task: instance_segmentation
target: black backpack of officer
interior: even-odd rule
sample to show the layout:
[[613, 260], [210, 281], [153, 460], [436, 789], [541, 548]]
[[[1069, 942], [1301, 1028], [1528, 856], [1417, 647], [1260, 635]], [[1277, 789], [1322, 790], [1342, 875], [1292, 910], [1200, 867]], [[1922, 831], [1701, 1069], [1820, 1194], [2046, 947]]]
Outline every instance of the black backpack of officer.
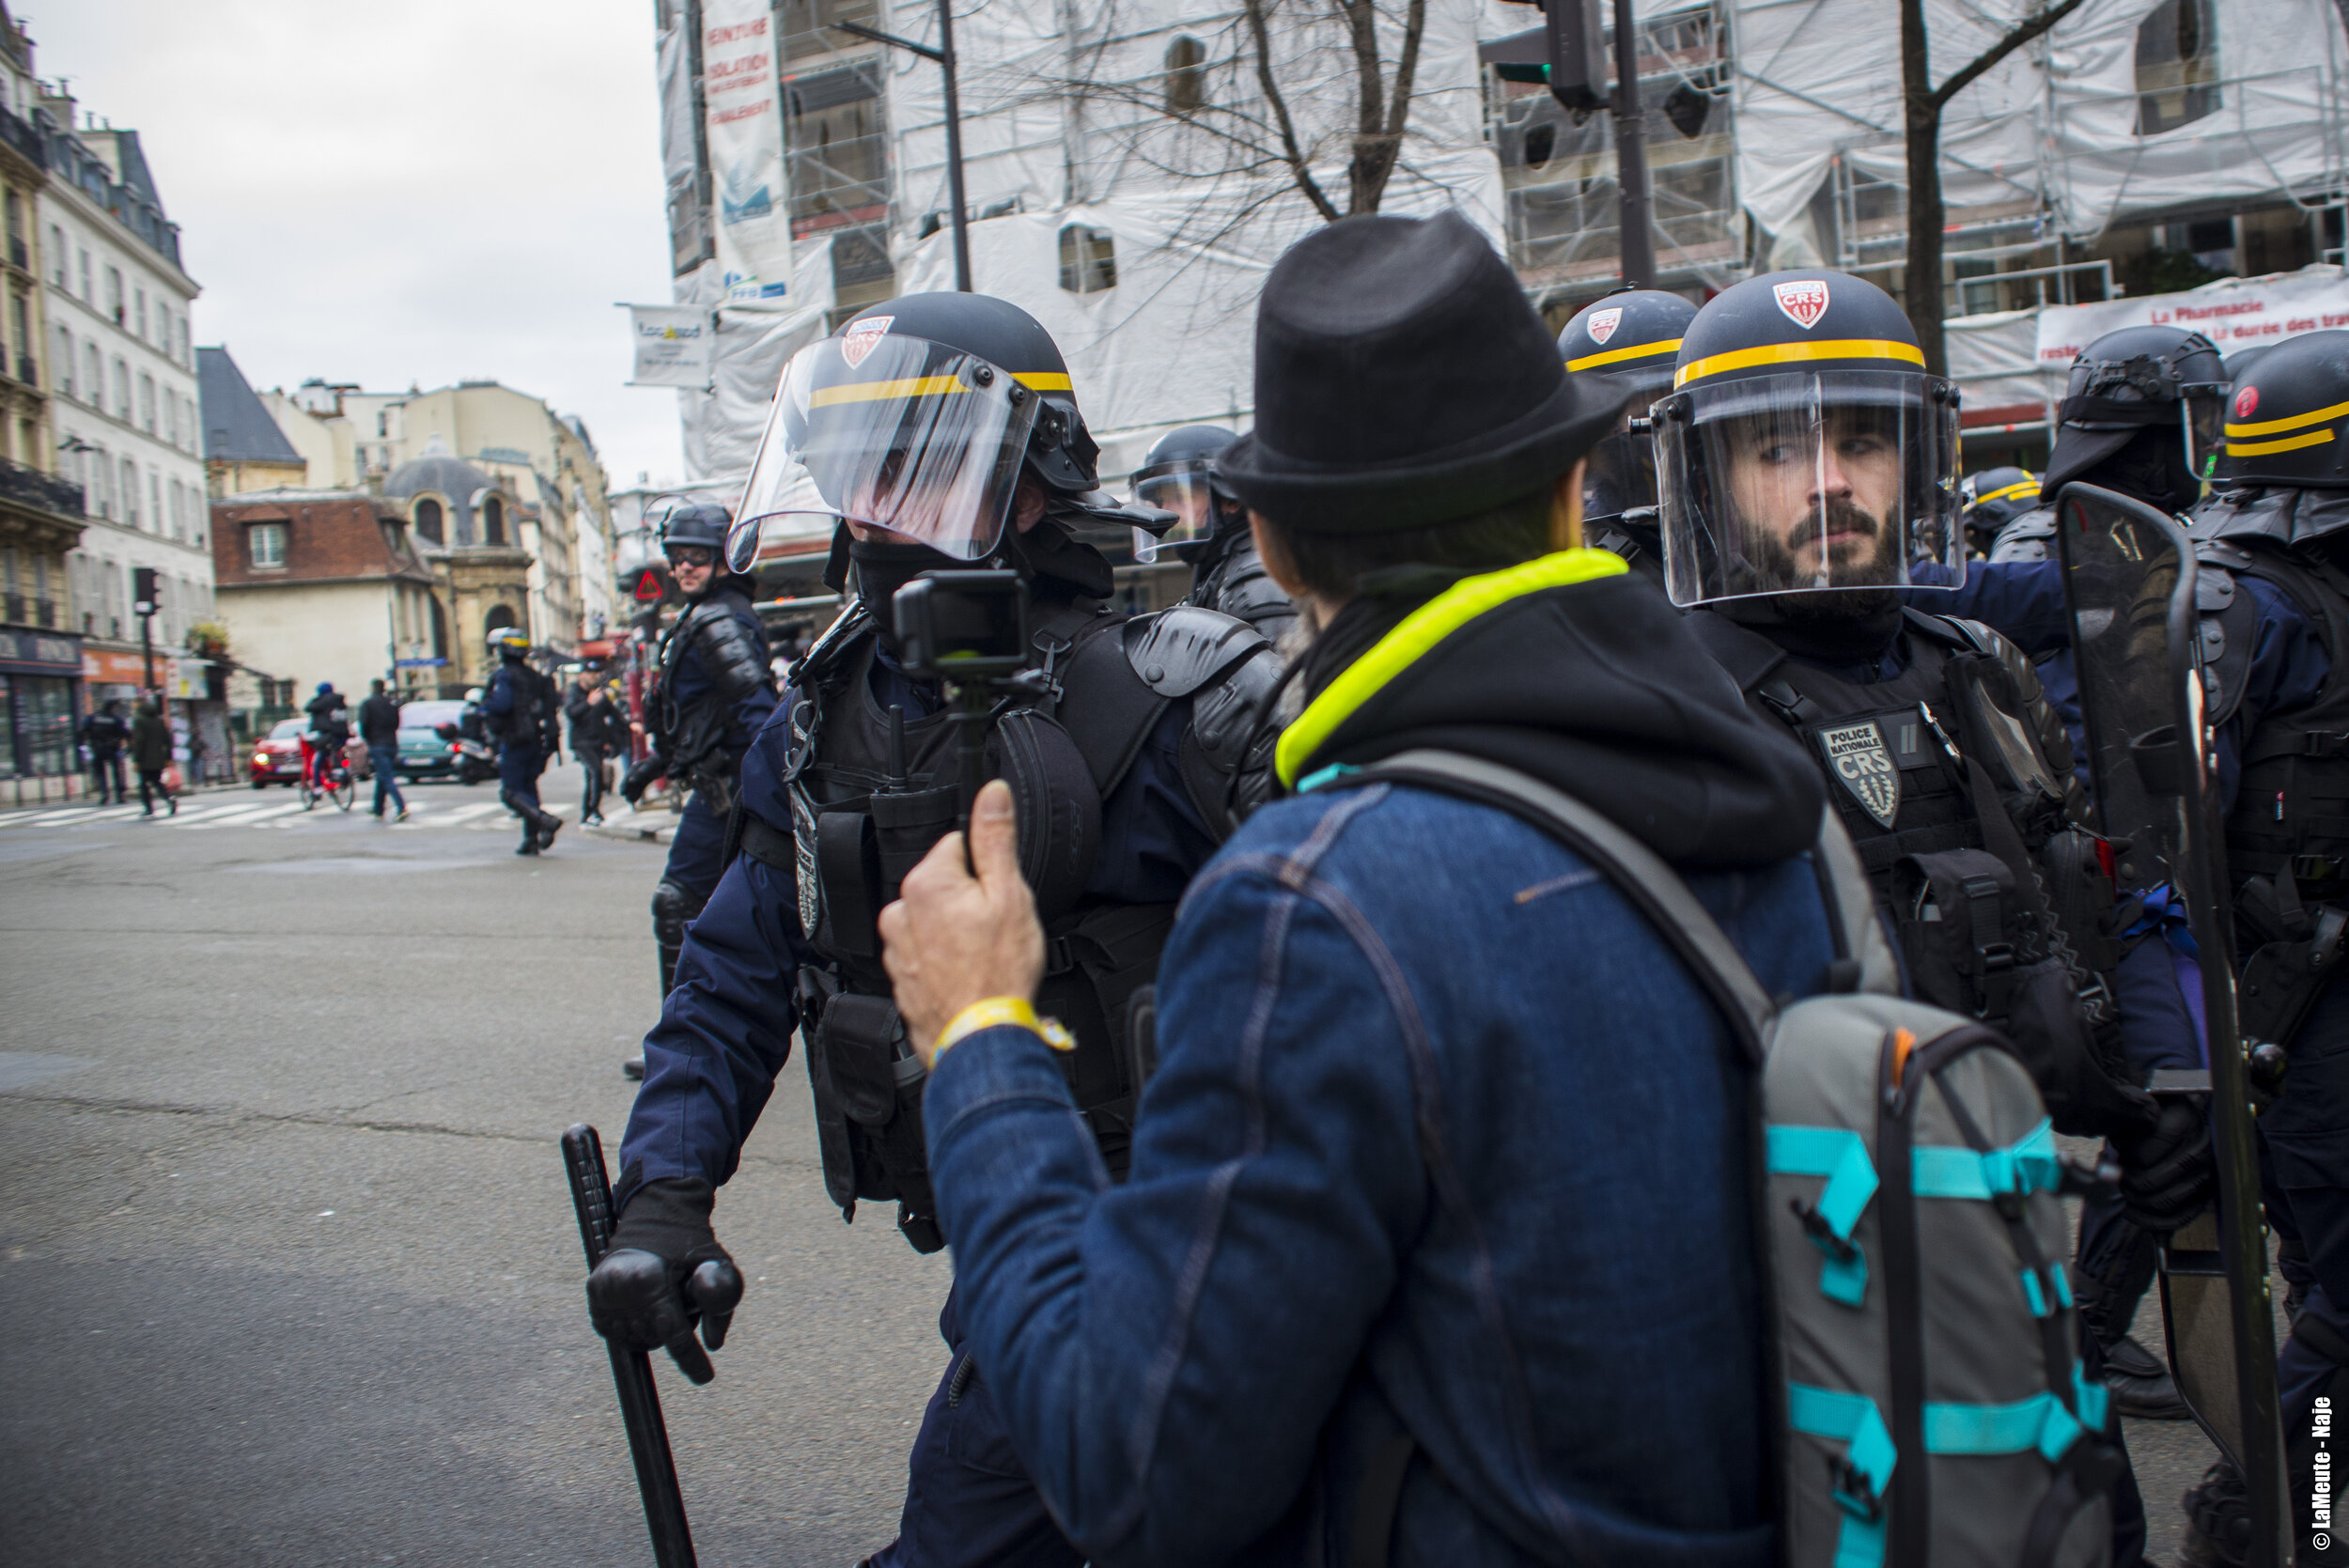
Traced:
[[1596, 380], [1624, 404], [1616, 430], [1591, 451], [1585, 474], [1583, 531], [1588, 543], [1621, 555], [1638, 575], [1662, 588], [1664, 577], [1654, 452], [1649, 427], [1650, 407], [1672, 391], [1676, 356], [1697, 308], [1678, 294], [1626, 287], [1601, 298], [1571, 318], [1557, 339], [1568, 377]]
[[1739, 283], [1706, 304], [1686, 331], [1672, 394], [1657, 405], [1655, 426], [1670, 592], [1677, 604], [1707, 607], [1690, 626], [1759, 711], [1792, 729], [1829, 778], [1832, 798], [1899, 932], [1920, 996], [1998, 1023], [2024, 1050], [2060, 1130], [2137, 1140], [2151, 1131], [2152, 1099], [2114, 1076], [2112, 1030], [2118, 1023], [2100, 915], [2112, 902], [2092, 838], [2070, 820], [2074, 783], [2068, 739], [2028, 660], [1986, 626], [1903, 608], [1902, 591], [1926, 562], [1962, 582], [1965, 543], [1957, 514], [1957, 391], [1928, 374], [1906, 317], [1882, 289], [1846, 273], [1791, 271]]
[[[677, 505], [663, 521], [661, 544], [688, 603], [664, 636], [658, 653], [658, 674], [646, 717], [652, 753], [630, 768], [621, 792], [633, 804], [654, 778], [666, 776], [673, 790], [693, 792], [679, 818], [652, 906], [661, 991], [670, 989], [687, 923], [697, 916], [724, 871], [725, 820], [733, 809], [741, 758], [775, 706], [776, 697], [767, 640], [747, 591], [752, 580], [730, 570], [723, 557], [730, 519], [723, 507], [706, 503]], [[641, 1064], [631, 1060], [623, 1068], [633, 1078]]]
[[1276, 646], [1296, 623], [1296, 608], [1265, 570], [1257, 553], [1244, 506], [1214, 475], [1213, 458], [1237, 438], [1224, 427], [1200, 425], [1178, 427], [1155, 442], [1130, 482], [1132, 498], [1139, 506], [1174, 514], [1175, 521], [1134, 529], [1135, 559], [1146, 563], [1169, 556], [1188, 562], [1194, 570], [1193, 587], [1181, 603], [1214, 610], [1249, 623]]

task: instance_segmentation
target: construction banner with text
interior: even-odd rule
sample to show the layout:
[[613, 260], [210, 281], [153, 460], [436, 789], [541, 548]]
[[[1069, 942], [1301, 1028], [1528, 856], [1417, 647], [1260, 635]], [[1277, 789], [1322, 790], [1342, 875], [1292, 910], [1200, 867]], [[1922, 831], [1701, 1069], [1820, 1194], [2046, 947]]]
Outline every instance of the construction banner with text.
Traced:
[[708, 147], [715, 206], [715, 247], [725, 306], [781, 307], [791, 277], [791, 248], [777, 70], [775, 16], [767, 0], [702, 0], [703, 64]]
[[2151, 325], [2173, 326], [2204, 334], [2223, 354], [2312, 331], [2349, 326], [2349, 278], [2340, 269], [2326, 267], [2252, 279], [2224, 279], [2187, 292], [2122, 299], [2087, 305], [2047, 307], [2038, 316], [2037, 358], [2042, 368], [2062, 369], [2096, 338], [2122, 328]]

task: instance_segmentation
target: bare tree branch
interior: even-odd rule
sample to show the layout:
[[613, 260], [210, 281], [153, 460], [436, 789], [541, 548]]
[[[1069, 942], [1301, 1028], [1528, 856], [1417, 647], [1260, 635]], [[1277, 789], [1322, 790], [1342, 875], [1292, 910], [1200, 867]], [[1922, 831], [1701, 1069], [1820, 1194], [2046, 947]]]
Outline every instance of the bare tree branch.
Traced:
[[2085, 0], [2060, 0], [2013, 27], [1998, 43], [1947, 80], [1930, 95], [1937, 110], [1946, 105], [1952, 98], [2022, 46], [2040, 36], [2081, 6]]
[[1335, 222], [1341, 216], [1314, 177], [1299, 143], [1285, 100], [1272, 74], [1266, 14], [1266, 0], [1242, 0], [1254, 44], [1259, 85], [1273, 114], [1280, 134], [1284, 156], [1296, 185], [1326, 221]]

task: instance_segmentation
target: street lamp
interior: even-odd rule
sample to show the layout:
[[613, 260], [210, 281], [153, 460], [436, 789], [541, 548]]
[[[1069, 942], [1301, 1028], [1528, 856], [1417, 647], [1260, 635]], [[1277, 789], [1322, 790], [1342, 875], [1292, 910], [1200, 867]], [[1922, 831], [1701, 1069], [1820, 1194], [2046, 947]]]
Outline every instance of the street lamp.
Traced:
[[158, 610], [159, 571], [152, 567], [136, 567], [133, 571], [133, 610], [140, 622], [145, 684], [150, 698], [156, 694], [155, 664], [151, 632], [153, 617]]
[[937, 0], [941, 44], [936, 48], [848, 22], [834, 23], [833, 27], [869, 40], [907, 51], [940, 64], [943, 76], [944, 114], [957, 291], [971, 292], [972, 283], [963, 167], [958, 123], [957, 76], [953, 39], [951, 0]]

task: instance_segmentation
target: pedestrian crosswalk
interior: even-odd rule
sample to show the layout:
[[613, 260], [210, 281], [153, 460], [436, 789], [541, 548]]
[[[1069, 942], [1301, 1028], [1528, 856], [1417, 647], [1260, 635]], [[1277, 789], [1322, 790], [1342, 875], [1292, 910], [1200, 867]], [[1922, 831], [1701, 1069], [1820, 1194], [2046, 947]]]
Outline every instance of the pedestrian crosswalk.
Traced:
[[[200, 832], [240, 829], [301, 831], [339, 824], [404, 833], [439, 831], [513, 832], [515, 821], [501, 801], [468, 799], [448, 806], [427, 802], [412, 803], [406, 821], [374, 819], [364, 804], [348, 812], [323, 802], [305, 810], [299, 798], [272, 792], [264, 797], [241, 796], [230, 800], [215, 795], [183, 798], [177, 815], [158, 815], [142, 823], [140, 806], [76, 806], [0, 812], [0, 832], [15, 830], [64, 830], [90, 826], [132, 826], [175, 831]], [[575, 821], [578, 808], [569, 802], [549, 802], [545, 808], [560, 817]]]

